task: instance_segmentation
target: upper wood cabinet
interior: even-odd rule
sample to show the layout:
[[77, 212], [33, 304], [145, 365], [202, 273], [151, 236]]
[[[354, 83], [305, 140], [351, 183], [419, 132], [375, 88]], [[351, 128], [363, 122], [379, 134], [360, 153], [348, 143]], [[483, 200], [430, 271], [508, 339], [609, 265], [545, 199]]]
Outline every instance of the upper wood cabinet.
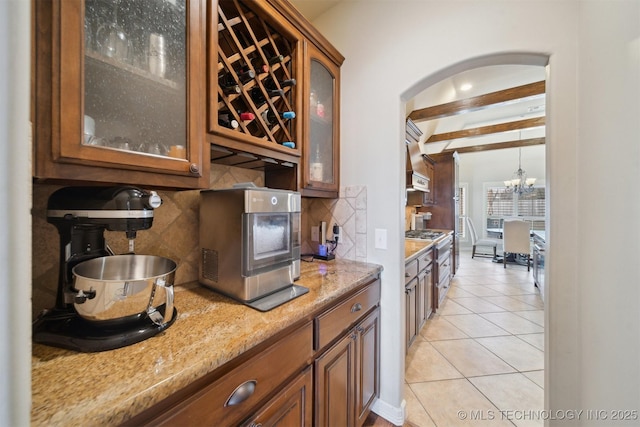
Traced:
[[311, 196], [337, 198], [339, 190], [339, 167], [340, 163], [339, 124], [340, 64], [332, 61], [313, 45], [305, 41], [305, 69], [303, 111], [307, 113], [304, 122], [304, 136], [301, 193], [305, 196]]
[[208, 129], [212, 146], [212, 161], [265, 171], [266, 186], [300, 191], [304, 196], [337, 197], [339, 187], [339, 69], [344, 59], [326, 39], [286, 0], [268, 0], [260, 2], [240, 0], [210, 0], [208, 60]]
[[300, 91], [297, 86], [302, 71], [302, 43], [300, 33], [290, 24], [267, 2], [248, 2], [233, 0], [218, 0], [211, 19], [211, 42], [209, 48], [209, 130], [220, 136], [215, 143], [244, 149], [251, 152], [253, 146], [265, 148], [288, 155], [300, 156], [301, 128], [299, 124]]
[[60, 182], [73, 181], [145, 185], [169, 188], [205, 188], [209, 183], [209, 147], [205, 139], [205, 99], [206, 77], [205, 48], [206, 15], [204, 1], [132, 0], [56, 0], [34, 2], [34, 82], [32, 99], [35, 143], [34, 177], [38, 180]]

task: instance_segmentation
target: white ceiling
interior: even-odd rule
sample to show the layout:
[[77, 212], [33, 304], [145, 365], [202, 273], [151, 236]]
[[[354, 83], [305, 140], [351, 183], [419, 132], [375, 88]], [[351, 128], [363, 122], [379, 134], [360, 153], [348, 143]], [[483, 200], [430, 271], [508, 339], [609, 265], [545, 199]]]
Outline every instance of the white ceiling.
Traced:
[[[483, 67], [464, 72], [442, 81], [428, 88], [407, 102], [406, 116], [415, 110], [498, 91], [526, 84], [545, 80], [546, 76], [545, 68], [540, 66], [507, 65]], [[415, 122], [423, 133], [422, 142], [431, 135], [517, 120], [545, 116], [545, 96], [539, 96], [532, 98], [519, 100], [476, 111], [429, 121]], [[544, 137], [544, 127], [496, 134], [424, 144], [420, 144], [422, 151], [428, 154], [437, 153], [444, 149], [450, 149], [482, 144], [486, 144], [532, 138]], [[337, 4], [348, 0], [289, 0], [309, 21], [311, 21]], [[462, 92], [459, 87], [464, 83], [472, 83], [472, 89]]]
[[[407, 117], [411, 111], [477, 96], [544, 80], [546, 76], [545, 68], [540, 66], [512, 65], [503, 65], [478, 68], [461, 73], [433, 85], [420, 93], [407, 103]], [[545, 116], [545, 96], [538, 96], [502, 104], [471, 112], [429, 121], [416, 122], [417, 126], [424, 132], [423, 140], [431, 135], [524, 119]], [[544, 127], [468, 138], [425, 144], [424, 149], [427, 154], [438, 152], [444, 149], [458, 148], [472, 145], [485, 144], [531, 138], [544, 137]], [[460, 90], [461, 84], [470, 83], [473, 87], [467, 91]]]

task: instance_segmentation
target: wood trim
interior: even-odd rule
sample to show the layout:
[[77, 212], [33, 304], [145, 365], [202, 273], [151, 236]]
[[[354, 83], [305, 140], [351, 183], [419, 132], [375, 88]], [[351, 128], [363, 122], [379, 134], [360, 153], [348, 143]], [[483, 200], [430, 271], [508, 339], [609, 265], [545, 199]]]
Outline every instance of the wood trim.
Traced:
[[508, 131], [524, 129], [545, 125], [545, 116], [534, 118], [503, 123], [458, 131], [431, 135], [424, 143], [429, 143], [468, 137], [484, 135]]
[[447, 149], [442, 151], [441, 154], [451, 154], [455, 152], [460, 154], [465, 153], [488, 151], [501, 149], [522, 147], [527, 146], [542, 145], [546, 144], [545, 137], [533, 138], [522, 140], [515, 140], [506, 142], [486, 144], [452, 149]]
[[444, 104], [438, 105], [417, 110], [411, 112], [409, 118], [417, 122], [431, 120], [454, 115], [475, 111], [509, 101], [528, 97], [543, 94], [545, 93], [546, 81], [541, 81], [486, 94], [462, 100], [455, 101]]

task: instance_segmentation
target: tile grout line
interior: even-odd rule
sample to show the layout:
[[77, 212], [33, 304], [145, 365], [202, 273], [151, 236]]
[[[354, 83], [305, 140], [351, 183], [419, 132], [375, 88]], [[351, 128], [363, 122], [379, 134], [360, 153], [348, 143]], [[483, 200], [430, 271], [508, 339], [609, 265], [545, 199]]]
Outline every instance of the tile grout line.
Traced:
[[[474, 343], [479, 345], [488, 351], [508, 366], [515, 370], [516, 372], [470, 376], [467, 376], [460, 371], [436, 346], [430, 345], [445, 360], [454, 367], [457, 372], [476, 390], [489, 402], [497, 409], [500, 410], [497, 404], [481, 391], [470, 379], [471, 378], [518, 374], [537, 387], [543, 390], [545, 389], [523, 373], [528, 372], [534, 372], [540, 370], [526, 370], [522, 371], [509, 363], [497, 354], [476, 339], [485, 337], [472, 337], [458, 327], [446, 318], [453, 315], [441, 315], [443, 319], [455, 328], [468, 337], [466, 338], [438, 339], [432, 342], [442, 341], [448, 341], [464, 339], [471, 339]], [[506, 335], [496, 335], [495, 337], [513, 336], [523, 343], [532, 347], [533, 349], [544, 352], [535, 346], [518, 336], [520, 335], [531, 335], [541, 333], [535, 332], [520, 334], [513, 333], [496, 323], [482, 316], [482, 314], [501, 313], [510, 313], [515, 315], [533, 325], [544, 328], [542, 333], [545, 333], [546, 327], [524, 317], [519, 315], [512, 310], [502, 307], [487, 300], [481, 296], [473, 295], [485, 302], [493, 304], [503, 309], [503, 311], [476, 313], [474, 310], [470, 309], [459, 303], [456, 304], [476, 315], [506, 332]], [[520, 303], [531, 306], [532, 310], [518, 310], [521, 311], [538, 311], [542, 309], [517, 299], [510, 295], [506, 295], [499, 291], [495, 291]], [[422, 408], [437, 427], [435, 420], [422, 401], [417, 399]], [[416, 398], [417, 397], [411, 383], [405, 381]], [[454, 302], [456, 298], [447, 295], [445, 300], [450, 300]], [[461, 285], [457, 283], [452, 283], [450, 290]], [[443, 380], [424, 381], [424, 382], [449, 381], [452, 379], [441, 379]], [[419, 333], [422, 339], [429, 343], [433, 341], [427, 339]], [[523, 295], [537, 295], [535, 293]], [[455, 277], [452, 281], [457, 281]], [[512, 424], [511, 420], [507, 420]]]

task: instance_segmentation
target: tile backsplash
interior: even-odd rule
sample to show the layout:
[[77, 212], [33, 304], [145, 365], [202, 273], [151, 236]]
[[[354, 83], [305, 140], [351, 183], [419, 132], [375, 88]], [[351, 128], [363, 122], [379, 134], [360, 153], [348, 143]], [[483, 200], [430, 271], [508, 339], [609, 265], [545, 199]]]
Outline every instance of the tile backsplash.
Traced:
[[341, 187], [338, 199], [327, 199], [303, 198], [302, 209], [302, 254], [317, 253], [318, 242], [311, 241], [311, 226], [318, 226], [324, 220], [327, 225], [327, 235], [325, 239], [332, 239], [332, 226], [336, 224], [342, 227], [342, 235], [335, 252], [337, 258], [347, 259], [365, 262], [367, 257], [367, 190], [365, 186]]
[[[198, 241], [199, 215], [199, 190], [181, 191], [158, 191], [164, 203], [154, 213], [152, 228], [136, 233], [135, 253], [154, 255], [170, 258], [178, 264], [175, 281], [176, 285], [197, 281], [199, 256]], [[312, 253], [317, 246], [317, 242], [311, 242], [310, 227], [326, 220], [329, 232], [334, 223], [343, 227], [343, 236], [336, 250], [336, 257], [341, 258], [366, 261], [366, 187], [342, 187], [339, 199], [319, 199], [303, 198], [302, 209], [302, 253]], [[32, 315], [37, 316], [43, 309], [54, 307], [58, 280], [59, 240], [57, 229], [46, 221], [46, 208], [49, 195], [61, 186], [34, 184], [33, 189], [32, 232], [32, 274], [33, 280]], [[236, 183], [251, 182], [264, 187], [264, 175], [260, 171], [213, 164], [210, 177], [210, 189], [228, 188]], [[123, 233], [106, 231], [105, 236], [108, 244], [115, 253], [127, 253], [128, 241]]]

